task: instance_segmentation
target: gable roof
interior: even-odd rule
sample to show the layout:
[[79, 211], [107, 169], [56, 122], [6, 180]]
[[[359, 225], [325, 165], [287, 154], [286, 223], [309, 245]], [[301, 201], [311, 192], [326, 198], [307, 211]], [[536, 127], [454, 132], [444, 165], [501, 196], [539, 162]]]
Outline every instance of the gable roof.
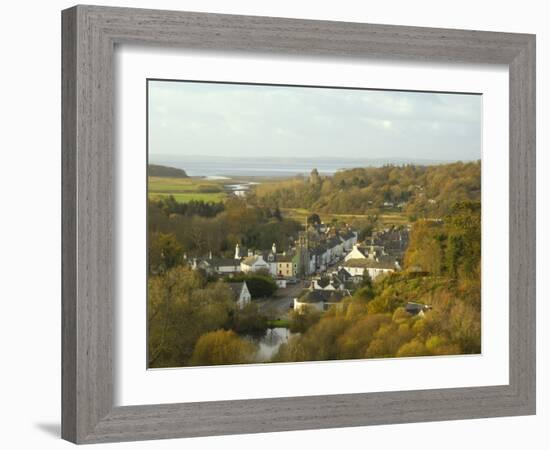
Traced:
[[245, 258], [242, 262], [244, 264], [250, 266], [254, 265], [260, 259], [265, 262], [261, 256], [259, 255], [255, 255], [253, 256], [249, 256]]
[[318, 303], [322, 302], [329, 303], [335, 303], [341, 301], [345, 297], [349, 295], [349, 291], [335, 291], [313, 290], [307, 290], [298, 300], [299, 302], [304, 303]]
[[292, 262], [293, 256], [294, 255], [285, 254], [287, 255], [277, 254], [275, 258], [275, 261], [278, 262]]
[[[368, 256], [369, 252], [367, 247], [361, 246], [357, 246], [356, 244], [348, 254], [353, 252], [354, 253], [358, 252], [366, 258]], [[359, 259], [358, 257], [357, 259]]]
[[214, 258], [210, 259], [206, 259], [205, 262], [214, 267], [225, 267], [229, 266], [232, 267], [236, 267], [240, 265], [240, 261], [236, 259], [228, 258]]
[[233, 292], [235, 298], [238, 299], [240, 296], [244, 286], [246, 286], [246, 282], [242, 281], [244, 282], [226, 282], [226, 283], [230, 288]]
[[337, 273], [340, 278], [347, 279], [353, 276], [343, 267], [339, 269]]

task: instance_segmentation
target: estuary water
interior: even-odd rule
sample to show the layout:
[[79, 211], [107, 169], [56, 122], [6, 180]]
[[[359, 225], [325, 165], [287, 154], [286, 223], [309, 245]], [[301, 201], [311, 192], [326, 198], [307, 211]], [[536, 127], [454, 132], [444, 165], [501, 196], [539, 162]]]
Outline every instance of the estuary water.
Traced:
[[394, 164], [398, 165], [410, 163], [423, 164], [433, 164], [438, 162], [423, 160], [411, 160], [400, 158], [348, 158], [326, 157], [264, 157], [258, 156], [244, 157], [221, 156], [217, 157], [196, 155], [184, 156], [150, 155], [150, 163], [159, 164], [182, 169], [190, 176], [216, 177], [219, 179], [223, 177], [286, 177], [300, 175], [308, 175], [314, 167], [322, 174], [329, 175], [341, 170], [357, 167], [379, 167], [385, 164]]

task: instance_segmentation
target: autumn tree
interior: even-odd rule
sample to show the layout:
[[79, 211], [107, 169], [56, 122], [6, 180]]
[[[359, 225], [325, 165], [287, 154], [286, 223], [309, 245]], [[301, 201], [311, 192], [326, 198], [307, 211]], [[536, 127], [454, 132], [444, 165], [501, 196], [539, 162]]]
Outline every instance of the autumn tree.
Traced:
[[217, 330], [203, 335], [198, 339], [190, 361], [190, 365], [209, 365], [240, 364], [254, 362], [256, 347], [250, 342], [240, 338], [236, 333], [230, 330]]
[[163, 274], [150, 277], [148, 283], [147, 314], [148, 340], [148, 359], [149, 367], [175, 367], [187, 365], [197, 341], [201, 335], [228, 325], [235, 308], [232, 291], [224, 282], [209, 283], [196, 271], [192, 271], [184, 267], [179, 266], [168, 270]]
[[165, 271], [174, 267], [182, 262], [183, 251], [182, 247], [173, 234], [156, 233], [152, 235], [149, 244], [148, 263], [149, 265], [149, 273], [160, 273]]

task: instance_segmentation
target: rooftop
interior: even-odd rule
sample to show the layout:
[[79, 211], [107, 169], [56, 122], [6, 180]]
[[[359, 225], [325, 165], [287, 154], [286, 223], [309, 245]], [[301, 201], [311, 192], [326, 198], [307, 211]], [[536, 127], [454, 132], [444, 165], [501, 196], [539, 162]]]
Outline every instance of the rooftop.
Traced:
[[236, 259], [230, 258], [213, 258], [204, 260], [206, 262], [211, 266], [215, 267], [226, 266], [235, 266], [235, 267], [240, 265], [240, 261]]
[[264, 258], [258, 255], [253, 255], [255, 256], [249, 256], [245, 258], [242, 262], [244, 264], [250, 266], [256, 263], [261, 257], [262, 261], [263, 259]]
[[226, 283], [230, 288], [233, 292], [234, 296], [237, 298], [239, 297], [242, 291], [244, 285], [246, 285], [246, 282], [242, 281], [244, 282], [226, 282]]
[[341, 301], [345, 297], [349, 295], [349, 291], [334, 291], [312, 290], [307, 290], [303, 295], [299, 297], [298, 301], [302, 303], [318, 303], [322, 302], [329, 303], [335, 303]]

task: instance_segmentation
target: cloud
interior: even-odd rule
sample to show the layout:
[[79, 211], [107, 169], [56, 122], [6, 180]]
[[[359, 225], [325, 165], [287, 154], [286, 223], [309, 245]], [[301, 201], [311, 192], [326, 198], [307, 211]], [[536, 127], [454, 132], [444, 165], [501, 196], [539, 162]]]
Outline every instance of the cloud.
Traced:
[[481, 96], [475, 95], [293, 87], [184, 82], [150, 81], [149, 86], [149, 130], [151, 154], [174, 155], [191, 154], [249, 156], [293, 156], [391, 157], [444, 159], [480, 159], [481, 146]]

